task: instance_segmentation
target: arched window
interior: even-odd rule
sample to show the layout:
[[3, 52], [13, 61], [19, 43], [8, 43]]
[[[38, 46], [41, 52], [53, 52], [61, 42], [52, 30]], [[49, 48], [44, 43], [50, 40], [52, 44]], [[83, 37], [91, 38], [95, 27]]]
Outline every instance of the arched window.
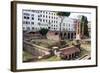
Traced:
[[70, 33], [68, 31], [68, 40], [70, 37]]

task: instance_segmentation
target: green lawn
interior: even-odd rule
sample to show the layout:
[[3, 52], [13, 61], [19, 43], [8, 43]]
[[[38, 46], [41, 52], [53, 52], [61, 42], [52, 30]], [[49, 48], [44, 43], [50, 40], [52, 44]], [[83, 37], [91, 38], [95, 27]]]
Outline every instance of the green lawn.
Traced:
[[31, 56], [33, 55], [25, 51], [23, 51], [23, 61], [28, 61], [26, 60], [32, 59], [33, 56]]
[[[31, 41], [35, 44], [46, 48], [47, 47], [48, 48], [49, 47], [50, 48], [50, 46], [57, 45], [59, 46], [59, 44], [56, 43], [60, 43], [56, 41], [48, 40], [47, 39], [42, 39], [43, 40], [36, 39]], [[86, 42], [85, 44], [81, 44], [81, 53], [80, 53], [80, 58], [82, 58], [84, 55], [91, 55], [91, 44], [90, 43], [87, 44]], [[46, 59], [41, 59], [37, 61], [60, 61], [61, 59], [60, 57], [57, 57], [57, 56], [52, 56]], [[32, 59], [32, 54], [31, 54], [25, 51], [23, 52], [23, 61], [27, 61], [27, 60]], [[68, 44], [69, 46], [72, 46], [72, 44], [75, 41], [65, 40], [67, 45]], [[35, 42], [35, 43], [34, 42]]]
[[91, 45], [89, 44], [81, 44], [81, 48], [80, 59], [86, 55], [92, 56], [91, 55]]
[[91, 44], [81, 44], [81, 47], [88, 51], [91, 51]]

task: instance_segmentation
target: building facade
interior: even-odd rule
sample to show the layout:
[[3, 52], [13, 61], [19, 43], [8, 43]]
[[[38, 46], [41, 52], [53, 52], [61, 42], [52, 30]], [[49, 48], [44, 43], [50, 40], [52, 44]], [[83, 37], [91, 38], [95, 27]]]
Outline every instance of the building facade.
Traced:
[[50, 29], [52, 31], [59, 31], [59, 24], [58, 26], [59, 22], [59, 21], [58, 17], [55, 12], [45, 11], [29, 10], [23, 10], [22, 14], [23, 16], [22, 20], [23, 24], [23, 30], [26, 31], [37, 31], [41, 29], [42, 28]]
[[[34, 31], [38, 31], [42, 28], [45, 28], [50, 30], [51, 31], [60, 31], [65, 32], [61, 34], [63, 35], [62, 36], [66, 38], [70, 39], [75, 37], [76, 31], [75, 32], [76, 28], [75, 28], [77, 23], [77, 19], [76, 19], [65, 17], [64, 18], [62, 24], [61, 21], [61, 18], [56, 14], [58, 13], [54, 11], [50, 11], [36, 10], [31, 10], [23, 9], [22, 12], [22, 17], [23, 31], [30, 31], [28, 32], [32, 31], [36, 32]], [[61, 25], [60, 27], [60, 22], [61, 23]], [[61, 30], [59, 29], [61, 28]]]

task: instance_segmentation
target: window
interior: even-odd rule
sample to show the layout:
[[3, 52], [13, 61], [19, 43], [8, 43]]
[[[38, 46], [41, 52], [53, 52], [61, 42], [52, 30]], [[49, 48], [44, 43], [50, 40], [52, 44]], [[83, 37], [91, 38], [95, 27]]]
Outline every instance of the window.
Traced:
[[64, 36], [66, 36], [66, 33], [64, 33]]
[[38, 20], [40, 20], [39, 17]]
[[49, 22], [50, 24], [50, 19]]
[[29, 19], [29, 17], [26, 18]]
[[57, 24], [57, 21], [56, 22]]
[[26, 23], [27, 24], [28, 24], [27, 20]]
[[45, 13], [45, 11], [42, 12]]
[[47, 28], [50, 29], [50, 27]]
[[42, 17], [42, 15], [39, 16]]
[[47, 15], [47, 12], [46, 13]]
[[45, 22], [44, 18], [43, 21], [44, 22]]
[[45, 17], [45, 15], [42, 16]]
[[30, 22], [26, 21], [26, 24], [30, 24]]
[[34, 20], [34, 17], [32, 17], [32, 20]]
[[30, 15], [33, 16], [34, 16], [34, 14]]
[[47, 14], [46, 17], [47, 19]]
[[39, 20], [42, 21], [42, 19]]
[[47, 23], [47, 20], [46, 21]]
[[37, 16], [40, 17], [40, 15]]
[[24, 19], [29, 19], [29, 17], [25, 16], [24, 15]]
[[32, 30], [34, 30], [34, 27], [32, 27]]
[[73, 34], [76, 35], [76, 33]]
[[31, 24], [34, 24], [34, 22], [31, 22]]
[[24, 19], [26, 19], [26, 16], [24, 16]]
[[30, 27], [27, 27], [27, 30], [30, 30]]

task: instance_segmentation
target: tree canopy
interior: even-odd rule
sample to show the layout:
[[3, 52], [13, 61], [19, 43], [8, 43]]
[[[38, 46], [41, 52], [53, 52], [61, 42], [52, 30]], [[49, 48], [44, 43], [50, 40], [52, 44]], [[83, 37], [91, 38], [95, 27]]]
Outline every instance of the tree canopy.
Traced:
[[70, 12], [58, 12], [57, 15], [60, 16], [68, 16], [66, 17], [70, 16]]
[[62, 24], [65, 17], [69, 17], [70, 16], [70, 12], [57, 12], [57, 14], [60, 18], [61, 16], [61, 21], [59, 25], [60, 25], [60, 36], [63, 40], [64, 37], [62, 37], [61, 27], [61, 23]]
[[[89, 37], [88, 25], [88, 21], [86, 16], [82, 16], [81, 21], [81, 29], [83, 29], [84, 31], [84, 33], [83, 34], [88, 37]], [[83, 28], [83, 27], [84, 27], [85, 28]], [[82, 31], [82, 30], [81, 30], [81, 31]]]
[[43, 36], [45, 36], [49, 30], [45, 28], [41, 28], [43, 29], [40, 29], [39, 33]]

